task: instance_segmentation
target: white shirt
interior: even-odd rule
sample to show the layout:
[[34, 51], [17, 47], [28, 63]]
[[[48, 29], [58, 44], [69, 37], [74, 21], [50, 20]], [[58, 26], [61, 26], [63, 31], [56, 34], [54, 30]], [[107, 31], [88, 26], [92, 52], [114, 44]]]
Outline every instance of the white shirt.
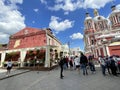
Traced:
[[79, 57], [77, 57], [74, 59], [75, 65], [80, 65], [80, 61]]
[[7, 66], [8, 67], [12, 67], [12, 62], [8, 61]]
[[101, 65], [105, 65], [105, 63], [104, 59], [100, 57], [99, 60]]

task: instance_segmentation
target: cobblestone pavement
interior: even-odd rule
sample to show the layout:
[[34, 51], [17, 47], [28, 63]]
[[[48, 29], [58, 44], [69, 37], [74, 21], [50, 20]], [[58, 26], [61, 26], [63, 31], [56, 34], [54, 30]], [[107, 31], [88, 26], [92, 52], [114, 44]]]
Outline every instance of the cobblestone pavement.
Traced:
[[64, 70], [64, 79], [60, 79], [59, 76], [60, 70], [59, 68], [51, 71], [33, 71], [18, 75], [2, 80], [0, 80], [0, 90], [120, 90], [120, 76], [116, 77], [116, 76], [109, 75], [105, 76], [102, 75], [100, 70], [98, 67], [95, 74], [93, 74], [90, 72], [89, 71], [89, 75], [85, 76], [82, 74], [82, 70], [79, 75], [78, 72], [74, 70], [73, 71], [69, 70]]

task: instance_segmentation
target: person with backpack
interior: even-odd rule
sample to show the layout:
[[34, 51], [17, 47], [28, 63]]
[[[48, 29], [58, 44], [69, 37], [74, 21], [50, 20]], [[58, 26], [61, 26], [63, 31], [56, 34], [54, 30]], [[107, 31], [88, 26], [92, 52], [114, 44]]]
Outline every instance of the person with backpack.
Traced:
[[83, 75], [88, 75], [87, 69], [88, 61], [87, 57], [82, 53], [81, 52], [80, 63], [81, 67], [83, 71]]

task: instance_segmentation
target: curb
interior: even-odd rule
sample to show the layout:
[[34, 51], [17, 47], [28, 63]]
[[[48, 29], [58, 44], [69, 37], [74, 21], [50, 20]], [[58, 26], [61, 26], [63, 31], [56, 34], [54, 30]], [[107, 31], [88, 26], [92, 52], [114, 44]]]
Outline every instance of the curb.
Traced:
[[30, 72], [30, 70], [26, 70], [28, 71], [25, 71], [18, 73], [8, 76], [6, 76], [2, 78], [0, 78], [0, 80], [2, 80], [15, 76], [20, 75], [24, 73]]

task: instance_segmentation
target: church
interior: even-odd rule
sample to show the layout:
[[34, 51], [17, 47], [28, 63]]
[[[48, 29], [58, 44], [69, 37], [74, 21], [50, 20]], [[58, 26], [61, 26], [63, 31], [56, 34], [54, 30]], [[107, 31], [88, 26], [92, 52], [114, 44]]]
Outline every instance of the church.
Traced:
[[97, 9], [94, 9], [94, 17], [91, 17], [89, 13], [87, 11], [86, 16], [86, 17], [84, 21], [84, 38], [85, 46], [84, 50], [85, 48], [85, 53], [87, 56], [92, 55], [96, 58], [98, 58], [100, 56], [107, 56], [116, 55], [120, 55], [120, 10], [116, 9], [116, 6], [114, 5], [112, 6], [111, 7], [111, 12], [108, 17], [108, 18], [103, 17], [105, 16], [100, 15]]

